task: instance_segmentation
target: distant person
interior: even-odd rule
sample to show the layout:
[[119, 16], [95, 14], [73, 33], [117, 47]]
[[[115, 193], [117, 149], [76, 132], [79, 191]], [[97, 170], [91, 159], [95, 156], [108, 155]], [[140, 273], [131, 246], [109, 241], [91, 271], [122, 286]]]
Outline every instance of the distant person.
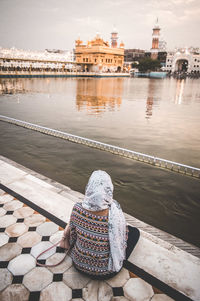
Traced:
[[124, 215], [118, 202], [113, 199], [113, 185], [110, 176], [105, 172], [100, 170], [93, 172], [86, 187], [85, 196], [83, 202], [79, 202], [74, 205], [69, 222], [64, 232], [63, 238], [59, 246], [70, 250], [69, 253], [73, 261], [75, 268], [82, 273], [89, 275], [94, 279], [107, 279], [112, 277], [120, 271], [123, 265], [123, 261], [128, 258], [135, 246], [139, 238], [140, 234], [138, 228], [127, 227]]

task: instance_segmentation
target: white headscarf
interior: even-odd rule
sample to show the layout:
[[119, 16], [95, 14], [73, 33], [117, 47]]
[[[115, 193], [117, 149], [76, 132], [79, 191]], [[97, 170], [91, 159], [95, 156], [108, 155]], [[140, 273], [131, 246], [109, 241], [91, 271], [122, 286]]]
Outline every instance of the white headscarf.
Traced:
[[99, 170], [93, 172], [86, 187], [85, 197], [82, 204], [83, 208], [88, 210], [95, 211], [103, 210], [109, 208], [109, 212], [108, 219], [109, 217], [108, 226], [109, 236], [110, 252], [108, 270], [115, 272], [118, 272], [121, 268], [123, 264], [123, 260], [125, 259], [125, 252], [127, 244], [126, 241], [126, 223], [124, 215], [118, 202], [113, 199], [113, 185], [110, 176], [104, 171]]

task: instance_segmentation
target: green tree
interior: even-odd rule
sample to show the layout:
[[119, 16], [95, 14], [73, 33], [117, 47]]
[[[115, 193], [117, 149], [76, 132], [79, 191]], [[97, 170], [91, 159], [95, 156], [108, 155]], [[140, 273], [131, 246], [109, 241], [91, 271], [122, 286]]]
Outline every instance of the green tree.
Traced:
[[138, 68], [138, 62], [133, 62], [131, 65], [132, 68]]
[[160, 62], [158, 61], [160, 60], [154, 60], [148, 57], [141, 59], [139, 62], [138, 68], [140, 72], [154, 71], [160, 68], [161, 66]]

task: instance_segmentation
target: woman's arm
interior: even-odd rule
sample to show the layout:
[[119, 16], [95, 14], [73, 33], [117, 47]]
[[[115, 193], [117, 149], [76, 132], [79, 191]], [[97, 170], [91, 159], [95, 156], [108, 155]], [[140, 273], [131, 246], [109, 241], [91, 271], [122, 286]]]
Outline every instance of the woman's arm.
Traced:
[[68, 238], [70, 234], [70, 228], [69, 223], [68, 223], [64, 231], [63, 236], [64, 240], [67, 236]]
[[71, 215], [67, 225], [63, 233], [63, 236], [59, 246], [63, 248], [68, 249], [73, 246], [76, 240], [76, 232], [74, 224], [74, 207], [73, 207]]
[[69, 223], [68, 223], [65, 229], [63, 234], [62, 239], [59, 245], [61, 248], [69, 249], [70, 245], [69, 241], [70, 237], [70, 228]]

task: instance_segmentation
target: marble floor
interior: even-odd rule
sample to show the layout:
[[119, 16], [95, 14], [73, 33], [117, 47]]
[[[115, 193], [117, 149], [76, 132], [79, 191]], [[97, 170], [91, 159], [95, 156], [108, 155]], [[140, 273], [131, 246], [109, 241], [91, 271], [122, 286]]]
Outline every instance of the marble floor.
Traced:
[[[119, 274], [111, 279], [104, 281], [98, 281], [82, 275], [76, 271], [69, 256], [66, 257], [63, 263], [55, 267], [41, 267], [36, 264], [36, 259], [37, 255], [57, 242], [62, 237], [63, 229], [54, 222], [2, 190], [0, 190], [0, 300], [3, 301], [48, 301], [52, 301], [56, 300], [63, 301], [77, 300], [94, 301], [116, 301], [137, 300], [168, 301], [173, 300], [158, 289], [149, 284], [124, 267]], [[43, 264], [54, 264], [60, 261], [64, 257], [63, 248], [55, 247], [41, 256], [39, 262]]]

